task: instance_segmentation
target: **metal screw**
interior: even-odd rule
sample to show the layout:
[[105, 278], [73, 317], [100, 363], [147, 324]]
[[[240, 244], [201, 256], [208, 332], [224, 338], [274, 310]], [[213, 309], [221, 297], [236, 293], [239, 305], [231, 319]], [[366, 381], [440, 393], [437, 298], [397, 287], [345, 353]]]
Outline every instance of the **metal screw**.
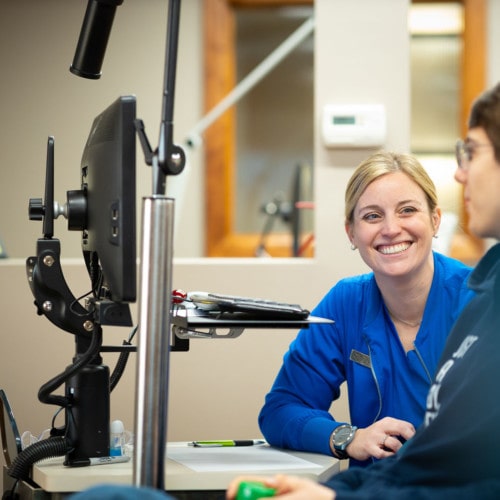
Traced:
[[52, 310], [53, 306], [53, 305], [51, 301], [45, 301], [42, 307], [45, 312], [50, 312]]
[[53, 257], [49, 255], [43, 258], [43, 262], [46, 266], [51, 267], [54, 263], [55, 261]]
[[86, 331], [92, 331], [94, 329], [94, 325], [92, 321], [88, 320], [84, 322], [83, 326]]
[[176, 166], [178, 166], [181, 164], [182, 160], [182, 156], [178, 153], [172, 153], [171, 155], [171, 159], [172, 163]]

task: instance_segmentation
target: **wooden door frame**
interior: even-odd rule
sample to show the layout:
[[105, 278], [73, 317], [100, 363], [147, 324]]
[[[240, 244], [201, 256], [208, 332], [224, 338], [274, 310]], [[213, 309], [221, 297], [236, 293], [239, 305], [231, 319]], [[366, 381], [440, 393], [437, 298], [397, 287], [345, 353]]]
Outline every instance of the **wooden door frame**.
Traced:
[[[234, 232], [235, 167], [236, 154], [235, 147], [235, 133], [236, 121], [234, 106], [229, 109], [204, 132], [205, 154], [205, 255], [209, 257], [254, 257], [260, 234], [243, 234]], [[204, 36], [204, 105], [206, 113], [222, 100], [236, 85], [235, 8], [270, 7], [289, 5], [313, 5], [314, 0], [204, 0], [203, 28]], [[466, 131], [466, 121], [473, 99], [484, 90], [486, 82], [486, 0], [460, 0], [464, 7], [465, 26], [463, 38], [464, 45], [461, 76], [462, 84], [460, 91], [460, 111], [462, 136]], [[483, 252], [483, 243], [468, 233], [466, 215], [462, 209], [460, 220], [465, 233], [457, 236], [452, 245], [452, 254], [464, 261], [475, 261]], [[272, 256], [291, 256], [291, 235], [271, 234], [266, 243], [266, 248]], [[414, 3], [445, 1], [454, 0], [413, 0]]]
[[[464, 8], [464, 26], [461, 78], [461, 106], [460, 110], [461, 122], [461, 136], [465, 137], [467, 130], [467, 121], [473, 101], [479, 94], [485, 90], [486, 82], [487, 58], [487, 45], [486, 41], [487, 27], [487, 9], [486, 0], [462, 0]], [[463, 232], [457, 233], [454, 238], [451, 249], [451, 255], [466, 263], [474, 265], [484, 253], [485, 247], [484, 241], [471, 234], [468, 229], [468, 216], [462, 203], [459, 216], [459, 222]]]

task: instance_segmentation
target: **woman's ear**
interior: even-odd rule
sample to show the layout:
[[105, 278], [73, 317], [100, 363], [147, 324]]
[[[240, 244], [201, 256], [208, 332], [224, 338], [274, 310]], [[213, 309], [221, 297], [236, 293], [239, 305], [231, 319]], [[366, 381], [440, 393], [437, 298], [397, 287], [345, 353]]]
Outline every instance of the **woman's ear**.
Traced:
[[442, 212], [440, 208], [438, 207], [437, 206], [432, 215], [432, 219], [434, 230], [434, 235], [437, 235], [440, 225], [442, 216]]
[[349, 223], [345, 223], [345, 231], [349, 240], [351, 244], [354, 244], [353, 240], [354, 238], [354, 236], [351, 225]]

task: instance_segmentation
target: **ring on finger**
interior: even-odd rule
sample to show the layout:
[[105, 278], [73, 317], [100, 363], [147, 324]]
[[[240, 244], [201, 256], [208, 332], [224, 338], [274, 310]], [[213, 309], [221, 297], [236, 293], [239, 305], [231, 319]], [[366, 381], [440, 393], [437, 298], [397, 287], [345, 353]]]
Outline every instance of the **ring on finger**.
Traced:
[[385, 448], [385, 443], [388, 437], [388, 435], [385, 435], [385, 436], [381, 444], [381, 447], [384, 448]]

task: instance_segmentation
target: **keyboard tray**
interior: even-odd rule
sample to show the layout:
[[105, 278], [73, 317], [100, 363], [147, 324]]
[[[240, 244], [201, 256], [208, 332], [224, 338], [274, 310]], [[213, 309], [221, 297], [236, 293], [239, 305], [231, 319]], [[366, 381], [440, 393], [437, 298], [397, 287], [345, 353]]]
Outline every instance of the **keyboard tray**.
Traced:
[[274, 301], [265, 299], [220, 294], [205, 292], [192, 292], [188, 294], [189, 300], [193, 303], [196, 308], [206, 311], [224, 313], [241, 313], [256, 318], [295, 319], [306, 319], [310, 314], [309, 310], [302, 308], [300, 305]]

